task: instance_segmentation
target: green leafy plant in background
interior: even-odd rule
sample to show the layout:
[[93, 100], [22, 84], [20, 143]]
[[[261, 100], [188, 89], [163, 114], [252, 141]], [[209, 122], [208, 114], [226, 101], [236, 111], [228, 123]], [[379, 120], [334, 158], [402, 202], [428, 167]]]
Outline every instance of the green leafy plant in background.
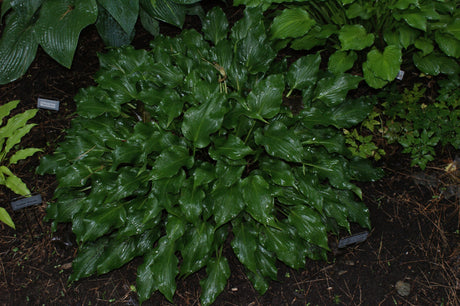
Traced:
[[354, 156], [358, 156], [362, 158], [374, 158], [377, 162], [380, 158], [386, 154], [383, 149], [378, 147], [374, 142], [374, 136], [377, 130], [382, 130], [382, 120], [376, 120], [376, 118], [380, 117], [380, 113], [377, 111], [372, 111], [369, 115], [360, 125], [360, 129], [354, 128], [350, 130], [344, 129], [343, 132], [346, 138], [345, 142], [349, 145], [348, 147], [351, 152]]
[[402, 0], [371, 1], [359, 0], [313, 0], [309, 1], [293, 0], [264, 0], [260, 1], [248, 0], [234, 0], [235, 5], [244, 4], [248, 6], [262, 5], [263, 9], [278, 8], [280, 2], [284, 8], [275, 10], [271, 30], [272, 38], [282, 42], [279, 46], [285, 46], [288, 42], [292, 48], [298, 50], [310, 50], [316, 47], [328, 49], [331, 54], [328, 60], [328, 66], [331, 71], [338, 73], [347, 71], [357, 64], [362, 66], [362, 72], [367, 83], [373, 88], [381, 88], [396, 78], [404, 60], [409, 64], [413, 64], [423, 73], [432, 75], [445, 74], [451, 75], [460, 73], [458, 62], [460, 55], [460, 13], [458, 9], [460, 1]]
[[[56, 201], [48, 205], [47, 216], [54, 224], [69, 221], [80, 245], [78, 255], [74, 260], [71, 281], [111, 271], [141, 255], [144, 260], [138, 269], [136, 290], [142, 303], [157, 289], [172, 301], [178, 277], [186, 277], [204, 268], [208, 276], [200, 282], [202, 305], [210, 305], [225, 287], [230, 273], [229, 265], [223, 253], [224, 244], [229, 243], [258, 292], [263, 294], [277, 277], [276, 259], [294, 268], [304, 268], [306, 257], [324, 259], [328, 248], [327, 232], [337, 233], [340, 228], [350, 229], [350, 221], [369, 228], [368, 210], [360, 200], [361, 191], [351, 180], [376, 180], [382, 171], [372, 168], [368, 161], [350, 156], [341, 130], [360, 123], [373, 108], [374, 100], [363, 97], [354, 100], [347, 97], [348, 91], [357, 87], [362, 78], [346, 74], [337, 75], [319, 70], [320, 56], [314, 53], [301, 58], [288, 67], [286, 60], [275, 61], [276, 53], [267, 35], [260, 9], [249, 9], [229, 32], [227, 19], [222, 10], [214, 8], [203, 22], [203, 35], [194, 30], [187, 30], [175, 38], [159, 36], [153, 41], [149, 52], [128, 47], [100, 55], [101, 69], [95, 79], [99, 86], [84, 89], [75, 97], [78, 115], [73, 121], [66, 138], [53, 155], [43, 157], [37, 172], [56, 174], [59, 185], [55, 192]], [[282, 101], [293, 99], [303, 106], [301, 112], [293, 114]]]
[[[25, 159], [42, 150], [34, 148], [29, 148], [17, 150], [15, 146], [19, 144], [23, 136], [27, 134], [36, 124], [27, 124], [27, 121], [34, 117], [37, 111], [35, 108], [16, 115], [8, 119], [6, 123], [0, 126], [0, 184], [5, 186], [17, 194], [25, 196], [30, 195], [30, 192], [25, 183], [20, 178], [13, 174], [9, 167], [21, 160]], [[9, 115], [11, 111], [17, 107], [19, 101], [15, 100], [0, 106], [0, 123], [2, 123]], [[11, 218], [5, 209], [0, 206], [0, 220], [11, 227], [16, 228]]]
[[135, 25], [139, 18], [143, 27], [153, 35], [159, 35], [159, 20], [182, 28], [186, 14], [202, 14], [200, 8], [196, 3], [201, 0], [77, 0], [3, 0], [1, 8], [1, 20], [5, 17], [6, 23], [0, 42], [0, 84], [8, 83], [17, 79], [24, 74], [35, 57], [39, 44], [54, 60], [70, 69], [81, 30], [94, 23], [105, 44], [116, 47], [129, 44], [134, 37]]
[[390, 143], [395, 142], [399, 142], [404, 148], [403, 152], [411, 154], [412, 162], [412, 166], [417, 165], [424, 169], [429, 161], [434, 160], [435, 152], [435, 146], [440, 143], [444, 146], [448, 144], [452, 145], [456, 149], [460, 148], [460, 127], [458, 123], [460, 120], [460, 77], [456, 75], [438, 82], [439, 89], [437, 97], [431, 102], [425, 93], [426, 88], [421, 88], [421, 84], [415, 84], [412, 90], [405, 89], [403, 94], [398, 94], [396, 90], [385, 90], [381, 95], [384, 102], [384, 114], [389, 117], [386, 126], [384, 135]]

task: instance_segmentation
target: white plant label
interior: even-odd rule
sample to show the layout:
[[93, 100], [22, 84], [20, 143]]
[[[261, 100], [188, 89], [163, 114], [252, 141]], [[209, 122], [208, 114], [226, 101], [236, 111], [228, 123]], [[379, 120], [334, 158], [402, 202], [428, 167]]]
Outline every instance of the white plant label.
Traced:
[[45, 99], [43, 98], [38, 98], [37, 107], [43, 109], [53, 110], [58, 111], [60, 102], [56, 100]]

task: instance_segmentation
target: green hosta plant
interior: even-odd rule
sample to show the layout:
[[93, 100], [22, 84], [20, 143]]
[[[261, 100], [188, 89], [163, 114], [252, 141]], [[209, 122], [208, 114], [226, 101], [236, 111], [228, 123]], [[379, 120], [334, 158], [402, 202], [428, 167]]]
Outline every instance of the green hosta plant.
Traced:
[[[82, 90], [76, 97], [78, 115], [73, 121], [66, 138], [53, 155], [42, 158], [38, 172], [56, 174], [59, 184], [55, 194], [56, 202], [48, 204], [47, 216], [53, 223], [70, 222], [80, 246], [78, 255], [74, 261], [71, 281], [116, 269], [139, 255], [145, 260], [138, 268], [137, 292], [142, 303], [157, 289], [172, 301], [178, 277], [186, 277], [204, 267], [208, 276], [201, 281], [201, 302], [205, 305], [212, 303], [225, 286], [230, 273], [228, 262], [222, 251], [225, 243], [229, 243], [258, 292], [264, 293], [277, 276], [276, 259], [294, 268], [303, 268], [307, 257], [318, 259], [324, 257], [328, 249], [327, 232], [348, 229], [350, 221], [369, 228], [368, 210], [359, 200], [362, 192], [351, 180], [377, 179], [381, 174], [364, 160], [350, 157], [340, 128], [353, 126], [363, 120], [372, 109], [374, 103], [368, 98], [348, 99], [347, 92], [357, 87], [361, 79], [347, 74], [337, 75], [320, 71], [320, 55], [314, 54], [300, 58], [288, 68], [286, 61], [275, 61], [276, 54], [266, 32], [260, 10], [248, 10], [229, 32], [227, 19], [221, 9], [212, 9], [203, 22], [203, 35], [189, 29], [175, 38], [160, 36], [153, 41], [151, 51], [123, 48], [100, 56], [101, 69], [95, 78], [98, 86]], [[294, 115], [282, 100], [294, 100], [304, 108]]]
[[[13, 164], [15, 164], [19, 161], [25, 159], [42, 150], [41, 149], [31, 148], [16, 150], [16, 147], [20, 142], [23, 136], [27, 134], [36, 124], [27, 124], [27, 121], [34, 117], [37, 111], [35, 108], [16, 115], [8, 119], [6, 124], [1, 124], [9, 115], [11, 111], [17, 107], [19, 101], [15, 100], [0, 106], [0, 185], [3, 185], [10, 189], [16, 194], [26, 196], [31, 194], [25, 183], [11, 171], [8, 167]], [[0, 207], [0, 220], [11, 227], [15, 228], [14, 224], [9, 215], [4, 208]]]
[[77, 45], [80, 31], [91, 24], [95, 24], [99, 33], [105, 44], [109, 46], [122, 46], [130, 43], [134, 37], [135, 25], [139, 18], [143, 27], [153, 35], [159, 35], [159, 20], [182, 28], [186, 14], [201, 14], [200, 7], [195, 4], [201, 0], [77, 0], [3, 0], [1, 8], [1, 20], [5, 17], [6, 25], [0, 40], [0, 84], [4, 84], [15, 80], [24, 74], [35, 57], [36, 52], [39, 45], [54, 59], [65, 67], [70, 68]]
[[456, 0], [445, 1], [419, 0], [391, 0], [379, 1], [357, 0], [312, 0], [308, 1], [294, 0], [264, 0], [260, 1], [246, 0], [235, 0], [234, 5], [245, 4], [249, 6], [262, 5], [264, 9], [275, 8], [282, 2], [286, 9], [276, 11], [271, 27], [272, 38], [284, 41], [284, 45], [289, 42], [292, 48], [298, 50], [309, 50], [316, 47], [329, 49], [332, 54], [328, 60], [328, 66], [331, 71], [339, 73], [349, 70], [357, 63], [362, 66], [362, 72], [367, 83], [374, 88], [380, 88], [397, 78], [403, 59], [414, 64], [421, 71], [429, 75], [448, 74], [456, 74], [460, 72], [458, 61], [460, 57], [460, 1]]

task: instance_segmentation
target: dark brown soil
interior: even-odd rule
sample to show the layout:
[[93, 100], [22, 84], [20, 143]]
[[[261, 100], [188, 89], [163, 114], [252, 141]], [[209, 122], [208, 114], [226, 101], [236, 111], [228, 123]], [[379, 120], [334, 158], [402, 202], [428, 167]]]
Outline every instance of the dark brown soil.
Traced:
[[[385, 147], [389, 153], [380, 164], [388, 174], [378, 182], [361, 184], [365, 202], [370, 210], [373, 228], [365, 242], [341, 250], [333, 246], [337, 238], [331, 237], [332, 250], [327, 262], [308, 261], [304, 270], [295, 271], [279, 263], [278, 282], [272, 282], [265, 296], [259, 296], [244, 274], [244, 268], [238, 261], [229, 246], [224, 252], [229, 259], [232, 275], [225, 290], [216, 300], [217, 305], [460, 305], [460, 275], [459, 194], [447, 192], [458, 186], [459, 173], [445, 171], [445, 167], [453, 162], [458, 151], [447, 148], [439, 150], [436, 160], [423, 172], [416, 168], [409, 168], [410, 160], [393, 148]], [[62, 139], [75, 110], [73, 98], [79, 88], [94, 85], [93, 76], [98, 69], [97, 52], [104, 52], [104, 47], [93, 26], [83, 31], [71, 71], [61, 67], [41, 50], [25, 76], [17, 81], [0, 87], [0, 104], [20, 98], [21, 111], [36, 107], [38, 97], [61, 100], [59, 112], [40, 110], [34, 121], [38, 125], [23, 139], [22, 146], [43, 148], [45, 152], [32, 157], [11, 168], [34, 192], [42, 195], [44, 204], [12, 212], [10, 202], [16, 195], [0, 185], [0, 206], [7, 208], [17, 226], [16, 231], [0, 223], [0, 305], [23, 305], [27, 303], [39, 305], [138, 305], [136, 294], [132, 289], [136, 278], [136, 269], [143, 259], [137, 259], [120, 269], [107, 274], [89, 278], [70, 285], [67, 281], [77, 249], [68, 226], [63, 225], [53, 234], [48, 223], [44, 221], [46, 203], [52, 200], [56, 182], [53, 176], [39, 176], [33, 173], [41, 155], [51, 153]], [[186, 279], [179, 279], [174, 301], [175, 305], [199, 305], [199, 281], [206, 274], [202, 271]], [[147, 47], [150, 36], [140, 30], [133, 44], [138, 47]], [[156, 293], [143, 305], [170, 305], [161, 294]], [[406, 297], [398, 293], [398, 281], [410, 285], [410, 291]], [[162, 31], [174, 34], [176, 30], [165, 26]], [[242, 13], [233, 7], [230, 12], [234, 17]], [[353, 227], [353, 234], [363, 230], [358, 227]], [[187, 24], [195, 22], [192, 17]], [[410, 83], [401, 86], [413, 87]]]

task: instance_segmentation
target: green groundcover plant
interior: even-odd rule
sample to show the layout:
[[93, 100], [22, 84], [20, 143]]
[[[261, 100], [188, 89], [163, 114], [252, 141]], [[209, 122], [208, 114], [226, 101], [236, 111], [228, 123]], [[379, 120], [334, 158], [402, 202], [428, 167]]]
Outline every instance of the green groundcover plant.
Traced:
[[[350, 229], [350, 221], [369, 228], [368, 210], [360, 200], [361, 191], [351, 180], [374, 180], [380, 178], [382, 172], [373, 168], [367, 160], [351, 157], [340, 130], [361, 122], [373, 108], [373, 100], [363, 97], [352, 99], [347, 96], [348, 91], [357, 87], [362, 78], [346, 74], [336, 75], [319, 70], [320, 54], [312, 54], [302, 57], [288, 67], [286, 60], [275, 61], [276, 53], [266, 33], [261, 10], [249, 8], [229, 32], [224, 11], [216, 8], [210, 11], [203, 22], [203, 35], [194, 30], [187, 30], [175, 38], [159, 36], [153, 41], [149, 52], [128, 47], [100, 55], [101, 70], [96, 77], [97, 86], [82, 90], [76, 97], [78, 115], [73, 121], [66, 138], [53, 155], [43, 157], [37, 172], [56, 174], [59, 184], [55, 192], [56, 201], [48, 204], [47, 216], [54, 224], [69, 221], [80, 245], [70, 281], [111, 271], [141, 255], [144, 261], [138, 268], [136, 290], [142, 303], [157, 289], [172, 301], [178, 277], [186, 277], [203, 268], [208, 276], [201, 281], [201, 302], [205, 305], [211, 304], [225, 287], [231, 270], [222, 249], [229, 243], [258, 292], [263, 294], [277, 275], [276, 260], [295, 268], [304, 268], [306, 257], [317, 259], [325, 258], [328, 247], [328, 232], [338, 233], [340, 228]], [[298, 99], [304, 108], [294, 115], [282, 100]]]
[[99, 34], [106, 45], [115, 47], [129, 44], [134, 37], [136, 21], [140, 19], [142, 26], [154, 36], [159, 34], [159, 21], [167, 22], [178, 27], [182, 27], [186, 14], [202, 14], [200, 6], [195, 4], [201, 0], [49, 0], [3, 0], [1, 8], [1, 21], [5, 17], [6, 24], [0, 42], [0, 84], [4, 84], [15, 80], [23, 75], [35, 57], [36, 52], [39, 45], [54, 59], [63, 66], [70, 68], [72, 63], [81, 30], [91, 24], [95, 24]]
[[[24, 159], [25, 159], [42, 150], [35, 148], [29, 148], [17, 150], [15, 148], [20, 142], [23, 136], [27, 134], [36, 124], [27, 124], [28, 120], [32, 119], [38, 110], [36, 109], [32, 109], [16, 115], [8, 119], [5, 124], [1, 124], [9, 115], [11, 111], [17, 107], [19, 100], [15, 100], [0, 106], [0, 185], [4, 185], [18, 195], [27, 196], [31, 193], [24, 182], [11, 171], [8, 167]], [[11, 218], [5, 209], [0, 206], [0, 221], [15, 229], [15, 226]]]
[[390, 89], [386, 90], [380, 94], [384, 108], [383, 112], [388, 118], [384, 132], [384, 135], [390, 143], [397, 142], [404, 147], [403, 153], [410, 153], [412, 160], [411, 165], [425, 169], [428, 162], [434, 160], [436, 154], [435, 147], [439, 144], [445, 146], [449, 144], [456, 149], [460, 149], [460, 77], [457, 75], [446, 79], [441, 80], [437, 83], [439, 87], [437, 96], [431, 102], [425, 93], [426, 88], [421, 88], [421, 84], [415, 84], [412, 90], [405, 89], [403, 94], [399, 94], [395, 89]]
[[264, 9], [279, 7], [279, 3], [283, 3], [283, 9], [275, 10], [271, 30], [271, 37], [286, 44], [297, 50], [310, 50], [316, 47], [328, 49], [331, 54], [328, 60], [328, 66], [331, 71], [338, 73], [347, 71], [358, 63], [366, 81], [371, 87], [381, 88], [396, 78], [404, 59], [409, 65], [414, 64], [423, 73], [433, 75], [442, 73], [452, 75], [460, 72], [458, 61], [460, 54], [460, 0], [386, 0], [382, 1], [354, 0], [246, 0], [234, 0], [235, 5], [244, 4], [248, 6], [257, 6], [262, 5]]

